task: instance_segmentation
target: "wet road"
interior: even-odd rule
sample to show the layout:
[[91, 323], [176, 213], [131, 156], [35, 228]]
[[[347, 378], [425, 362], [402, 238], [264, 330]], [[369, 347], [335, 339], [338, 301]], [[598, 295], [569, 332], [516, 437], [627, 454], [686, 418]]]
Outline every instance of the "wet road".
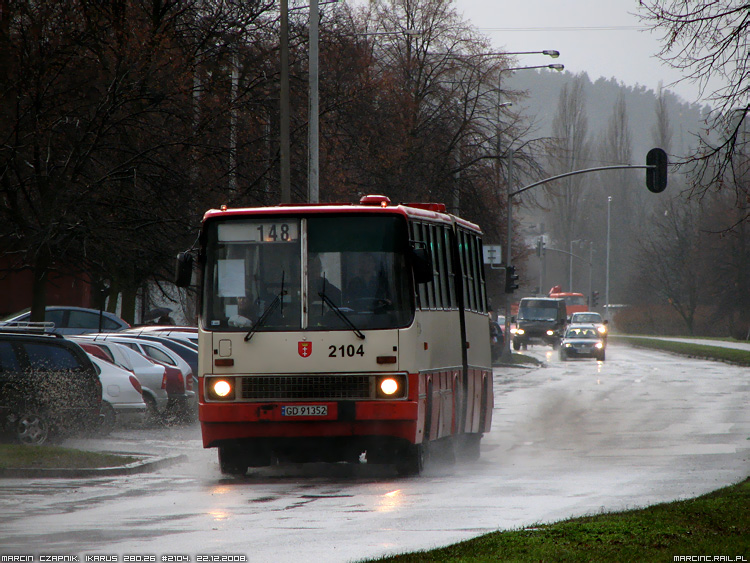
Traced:
[[[223, 478], [219, 473], [215, 450], [202, 450], [198, 427], [118, 431], [108, 440], [80, 440], [68, 444], [75, 447], [188, 455], [188, 461], [155, 473], [113, 478], [0, 480], [0, 554], [155, 556], [155, 562], [181, 560], [170, 556], [188, 556], [190, 562], [210, 561], [200, 555], [243, 556], [246, 562], [353, 561], [363, 558], [445, 545], [499, 529], [528, 526], [578, 515], [613, 511], [698, 495], [744, 479], [750, 474], [750, 369], [610, 344], [605, 363], [590, 360], [559, 362], [547, 347], [530, 348], [529, 353], [548, 361], [545, 368], [499, 368], [495, 370], [495, 407], [492, 432], [482, 442], [482, 459], [474, 465], [432, 466], [421, 477], [399, 478], [390, 467], [321, 464], [254, 470], [246, 478]], [[223, 561], [242, 561], [242, 557], [223, 557]]]

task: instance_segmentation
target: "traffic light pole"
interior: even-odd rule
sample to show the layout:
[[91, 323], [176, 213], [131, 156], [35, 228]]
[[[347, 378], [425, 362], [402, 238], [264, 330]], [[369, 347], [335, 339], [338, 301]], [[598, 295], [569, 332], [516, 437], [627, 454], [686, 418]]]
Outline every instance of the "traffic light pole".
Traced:
[[[646, 183], [649, 190], [655, 193], [659, 193], [665, 189], [667, 184], [667, 168], [668, 164], [666, 154], [662, 149], [654, 148], [647, 153], [646, 165], [617, 165], [591, 168], [569, 172], [544, 179], [514, 191], [512, 190], [513, 178], [513, 150], [509, 151], [508, 164], [507, 200], [507, 221], [506, 230], [507, 234], [506, 267], [510, 268], [512, 264], [512, 198], [537, 186], [570, 176], [600, 171], [627, 169], [647, 169]], [[503, 355], [504, 360], [510, 360], [512, 353], [510, 331], [512, 293], [506, 293], [505, 306], [505, 325]]]

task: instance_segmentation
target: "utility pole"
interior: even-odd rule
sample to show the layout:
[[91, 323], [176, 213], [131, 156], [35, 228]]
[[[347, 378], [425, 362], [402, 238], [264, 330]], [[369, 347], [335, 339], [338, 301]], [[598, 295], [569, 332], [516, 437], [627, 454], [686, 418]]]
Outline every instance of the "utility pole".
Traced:
[[309, 105], [308, 128], [308, 203], [319, 203], [319, 7], [318, 0], [310, 0], [309, 45]]
[[281, 203], [291, 203], [290, 144], [290, 102], [289, 79], [289, 45], [288, 22], [288, 0], [280, 0], [280, 62], [281, 66], [280, 79], [280, 175]]

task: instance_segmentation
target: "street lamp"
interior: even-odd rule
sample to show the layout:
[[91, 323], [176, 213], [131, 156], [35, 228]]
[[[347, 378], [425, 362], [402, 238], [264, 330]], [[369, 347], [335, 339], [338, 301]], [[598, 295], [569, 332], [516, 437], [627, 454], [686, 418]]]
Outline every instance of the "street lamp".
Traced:
[[[320, 196], [319, 191], [319, 19], [318, 0], [310, 0], [309, 48], [309, 105], [308, 128], [308, 203], [319, 203]], [[366, 33], [360, 35], [388, 35], [397, 34], [416, 35], [420, 33], [416, 30], [408, 29], [402, 32], [380, 32]], [[334, 2], [319, 2], [323, 3], [336, 3]]]
[[573, 243], [586, 242], [585, 239], [578, 239], [576, 240], [571, 240], [569, 246], [569, 291], [572, 292], [573, 290]]
[[605, 295], [605, 318], [609, 320], [610, 316], [609, 301], [609, 285], [610, 263], [610, 210], [612, 197], [608, 195], [607, 204], [607, 228], [606, 251], [606, 272]]
[[[512, 266], [512, 251], [511, 247], [512, 237], [512, 212], [513, 182], [513, 150], [509, 147], [508, 156], [508, 170], [507, 191], [506, 199], [507, 205], [507, 219], [506, 232], [507, 236], [505, 257], [506, 267]], [[506, 292], [505, 297], [505, 327], [504, 329], [506, 337], [504, 340], [503, 356], [507, 358], [511, 357], [510, 339], [511, 309], [512, 294]], [[502, 69], [501, 71], [509, 71], [524, 70], [542, 68], [548, 68], [560, 71], [564, 70], [564, 65], [560, 64], [552, 64], [548, 65], [539, 65]], [[553, 57], [559, 56], [559, 51], [543, 51], [540, 53]], [[498, 75], [498, 93], [500, 89], [500, 72]], [[498, 163], [500, 158], [499, 143], [498, 138]]]

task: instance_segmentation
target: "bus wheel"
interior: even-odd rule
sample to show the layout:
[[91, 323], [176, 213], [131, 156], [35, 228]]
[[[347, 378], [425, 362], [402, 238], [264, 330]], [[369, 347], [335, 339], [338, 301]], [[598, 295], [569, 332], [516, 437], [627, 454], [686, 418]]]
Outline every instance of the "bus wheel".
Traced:
[[399, 475], [403, 476], [418, 475], [423, 471], [425, 462], [426, 453], [424, 444], [414, 444], [409, 446], [400, 452], [400, 457], [396, 463], [396, 469]]
[[218, 449], [218, 454], [220, 469], [222, 474], [231, 475], [243, 475], [247, 472], [248, 465], [245, 459], [244, 453], [235, 448], [224, 446], [220, 446]]

